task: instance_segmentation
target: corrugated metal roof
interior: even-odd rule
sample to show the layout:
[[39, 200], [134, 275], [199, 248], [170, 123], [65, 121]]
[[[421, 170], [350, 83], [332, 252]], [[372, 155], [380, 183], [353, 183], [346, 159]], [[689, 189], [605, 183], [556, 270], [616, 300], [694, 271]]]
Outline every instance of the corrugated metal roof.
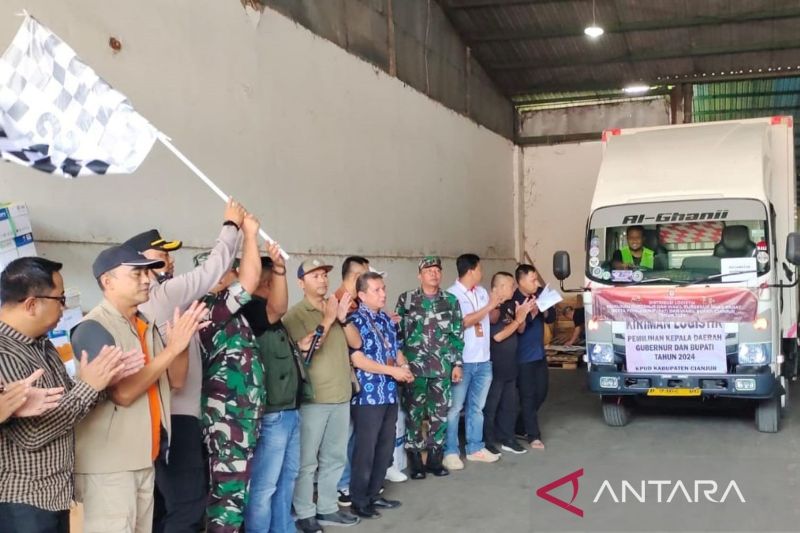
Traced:
[[633, 82], [656, 84], [704, 81], [710, 78], [757, 77], [759, 67], [765, 73], [771, 68], [800, 70], [800, 0], [595, 0], [595, 20], [607, 32], [595, 41], [583, 35], [583, 29], [592, 22], [592, 0], [438, 0], [473, 54], [505, 93], [511, 97], [546, 92], [617, 90]]

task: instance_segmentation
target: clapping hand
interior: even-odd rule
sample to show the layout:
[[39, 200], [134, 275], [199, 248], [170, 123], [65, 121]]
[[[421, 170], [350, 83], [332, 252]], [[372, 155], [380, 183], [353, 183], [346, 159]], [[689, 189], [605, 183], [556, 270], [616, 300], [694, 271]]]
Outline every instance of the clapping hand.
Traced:
[[522, 322], [526, 320], [526, 315], [530, 313], [533, 307], [534, 303], [530, 297], [521, 302], [516, 302], [515, 314], [515, 318], [517, 322]]
[[16, 417], [33, 417], [38, 416], [56, 407], [63, 396], [63, 388], [41, 388], [33, 386], [34, 382], [43, 375], [44, 369], [38, 369], [27, 378], [13, 383], [8, 386], [2, 396], [2, 403], [6, 403], [0, 409], [0, 420], [7, 418], [12, 414]]
[[350, 310], [350, 306], [352, 302], [352, 297], [349, 292], [345, 292], [341, 299], [338, 303], [337, 314], [337, 319], [341, 322], [345, 321]]
[[90, 363], [86, 350], [82, 351], [79, 368], [79, 373], [80, 379], [99, 392], [103, 390], [107, 387], [125, 370], [126, 364], [123, 360], [123, 353], [121, 349], [115, 346], [111, 346], [105, 345], [94, 359]]
[[124, 379], [139, 372], [145, 365], [145, 357], [143, 352], [138, 349], [135, 349], [122, 353], [121, 360], [123, 364], [123, 369], [110, 383], [112, 386]]
[[208, 310], [205, 304], [195, 300], [183, 314], [180, 313], [178, 308], [175, 309], [172, 322], [167, 324], [167, 348], [173, 350], [176, 354], [184, 351], [187, 347], [193, 335], [209, 323], [202, 320]]

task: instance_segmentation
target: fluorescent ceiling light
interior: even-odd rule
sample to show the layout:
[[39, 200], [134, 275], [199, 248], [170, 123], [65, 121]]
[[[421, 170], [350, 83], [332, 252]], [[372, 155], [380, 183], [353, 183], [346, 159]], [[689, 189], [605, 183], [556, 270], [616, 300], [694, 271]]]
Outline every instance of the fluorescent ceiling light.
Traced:
[[592, 38], [597, 38], [604, 34], [604, 29], [594, 24], [589, 26], [584, 29], [584, 33], [588, 36]]
[[623, 88], [623, 92], [627, 94], [641, 94], [649, 91], [650, 87], [647, 85], [631, 85]]

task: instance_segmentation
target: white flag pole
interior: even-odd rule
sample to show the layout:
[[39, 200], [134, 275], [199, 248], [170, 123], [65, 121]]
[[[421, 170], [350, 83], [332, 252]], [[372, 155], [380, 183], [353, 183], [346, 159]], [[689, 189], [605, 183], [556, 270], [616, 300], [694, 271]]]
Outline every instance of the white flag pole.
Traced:
[[[230, 197], [221, 189], [207, 176], [183, 154], [172, 144], [170, 138], [161, 132], [158, 132], [157, 138], [168, 149], [182, 162], [191, 170], [215, 193], [226, 203]], [[275, 242], [263, 229], [259, 228], [259, 234], [266, 242], [271, 243]], [[291, 257], [281, 248], [279, 253], [286, 261]]]

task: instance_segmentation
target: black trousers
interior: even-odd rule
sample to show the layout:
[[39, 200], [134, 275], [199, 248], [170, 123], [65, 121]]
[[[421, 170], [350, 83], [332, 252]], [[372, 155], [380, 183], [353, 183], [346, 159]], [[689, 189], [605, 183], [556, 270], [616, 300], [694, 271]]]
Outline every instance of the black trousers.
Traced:
[[538, 416], [538, 412], [545, 400], [548, 392], [549, 382], [549, 370], [545, 359], [538, 361], [518, 364], [518, 382], [520, 401], [520, 414], [523, 428], [530, 441], [541, 438]]
[[355, 405], [350, 408], [354, 434], [354, 446], [351, 467], [350, 494], [353, 505], [364, 507], [379, 497], [379, 492], [384, 482], [386, 472], [392, 462], [395, 440], [395, 427], [398, 414], [398, 404], [384, 405]]
[[18, 503], [7, 503], [0, 503], [0, 531], [5, 531], [17, 533], [69, 533], [70, 529], [69, 518], [69, 511], [48, 511], [30, 505]]
[[155, 463], [156, 483], [157, 490], [163, 501], [163, 509], [154, 514], [154, 531], [161, 533], [193, 533], [204, 531], [204, 516], [208, 495], [208, 468], [199, 419], [192, 416], [180, 415], [172, 415], [171, 420], [172, 431], [168, 456], [161, 454]]
[[516, 378], [499, 379], [494, 375], [484, 408], [484, 441], [488, 444], [504, 443], [514, 441], [514, 426], [517, 419], [519, 408], [519, 402]]

